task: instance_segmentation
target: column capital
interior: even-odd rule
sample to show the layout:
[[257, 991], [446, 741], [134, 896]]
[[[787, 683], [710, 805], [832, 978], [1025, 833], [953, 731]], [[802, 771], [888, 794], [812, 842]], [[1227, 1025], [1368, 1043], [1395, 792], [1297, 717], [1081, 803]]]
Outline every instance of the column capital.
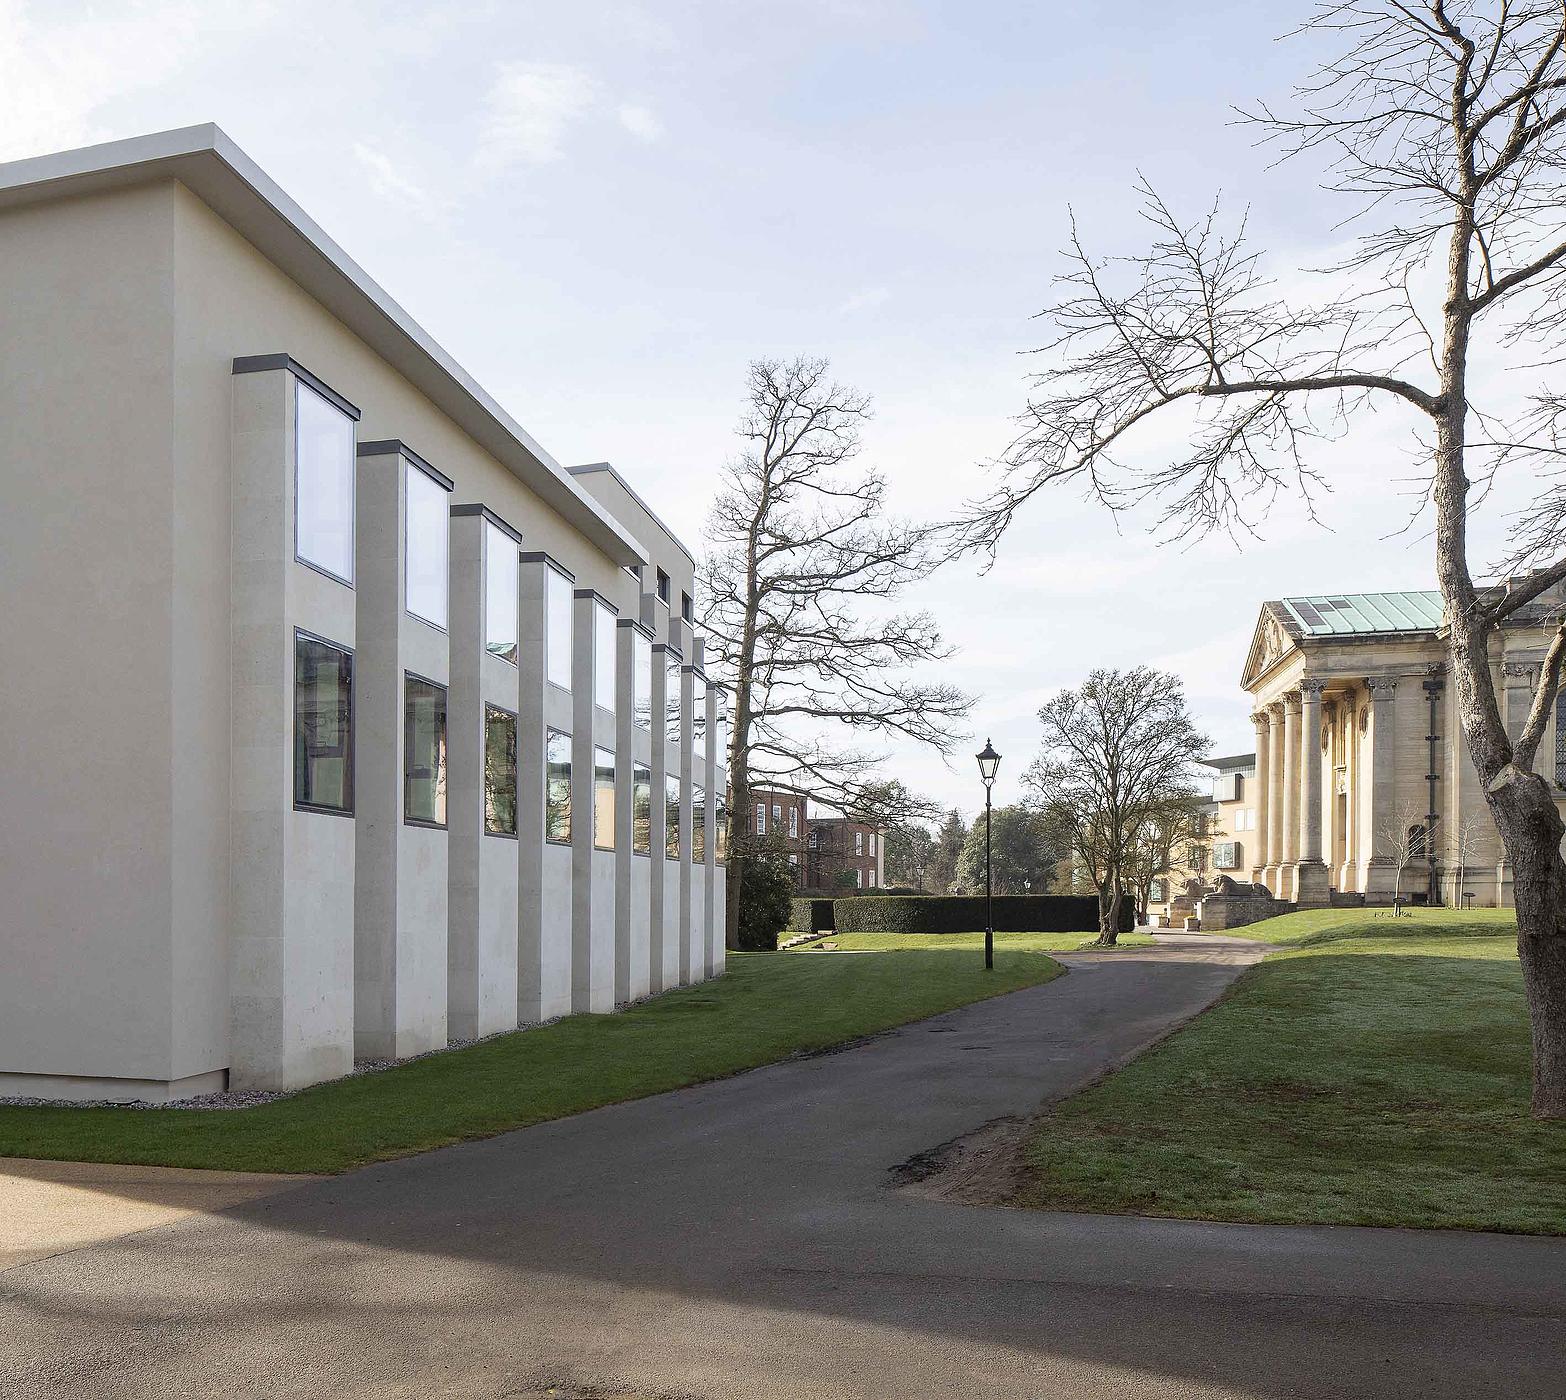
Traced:
[[1286, 714], [1299, 714], [1302, 704], [1302, 696], [1300, 691], [1294, 690], [1283, 693], [1281, 697], [1281, 703]]
[[1252, 712], [1250, 717], [1253, 726], [1259, 735], [1269, 731], [1273, 722], [1268, 710], [1264, 709]]
[[1379, 677], [1373, 676], [1367, 678], [1365, 683], [1373, 701], [1379, 702], [1392, 700], [1395, 696], [1398, 683], [1396, 677]]
[[1308, 699], [1314, 697], [1318, 702], [1329, 684], [1327, 680], [1316, 678], [1305, 678], [1300, 681], [1300, 689], [1304, 697]]

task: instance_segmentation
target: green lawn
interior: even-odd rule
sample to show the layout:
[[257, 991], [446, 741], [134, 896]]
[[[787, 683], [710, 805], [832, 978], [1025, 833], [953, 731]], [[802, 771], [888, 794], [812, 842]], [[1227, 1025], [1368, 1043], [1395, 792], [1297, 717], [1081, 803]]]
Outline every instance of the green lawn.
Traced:
[[278, 1172], [332, 1172], [508, 1130], [726, 1075], [808, 1051], [823, 1049], [991, 996], [1048, 981], [1064, 969], [1045, 956], [1007, 951], [990, 974], [942, 955], [799, 959], [766, 954], [730, 954], [728, 973], [720, 979], [655, 998], [615, 1015], [576, 1016], [375, 1074], [332, 1082], [252, 1109], [223, 1111], [0, 1107], [0, 1155]]
[[[880, 933], [828, 934], [822, 939], [840, 950], [867, 951], [983, 951], [984, 933], [979, 931], [959, 934], [914, 934]], [[994, 937], [997, 951], [1032, 952], [1076, 951], [1097, 937], [1095, 931], [1060, 933], [997, 932]], [[1144, 933], [1124, 933], [1119, 936], [1118, 947], [1135, 947], [1152, 945], [1155, 939]], [[791, 953], [802, 953], [820, 950], [820, 942], [786, 950]]]
[[1024, 1203], [1040, 1207], [1262, 1222], [1394, 1225], [1566, 1234], [1566, 1125], [1537, 1122], [1529, 1116], [1529, 1042], [1512, 915], [1504, 911], [1418, 911], [1401, 919], [1336, 909], [1288, 915], [1237, 931], [1284, 947], [1247, 973], [1217, 1006], [1123, 1070], [1061, 1106], [1042, 1121], [1027, 1150], [1034, 1174]]

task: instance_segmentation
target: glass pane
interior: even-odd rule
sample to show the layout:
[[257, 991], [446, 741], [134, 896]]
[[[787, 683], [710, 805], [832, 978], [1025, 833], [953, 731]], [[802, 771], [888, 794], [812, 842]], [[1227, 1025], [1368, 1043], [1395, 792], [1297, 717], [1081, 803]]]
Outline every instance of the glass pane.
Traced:
[[353, 420], [305, 383], [296, 381], [296, 454], [295, 547], [297, 557], [349, 583], [353, 580], [355, 439]]
[[352, 687], [352, 653], [296, 633], [294, 695], [295, 803], [351, 814], [353, 808]]
[[545, 834], [548, 841], [570, 843], [572, 831], [571, 790], [572, 765], [571, 750], [572, 742], [570, 734], [550, 729], [547, 739], [546, 762], [546, 799]]
[[615, 754], [608, 749], [594, 748], [594, 845], [602, 849], [613, 849], [615, 842]]
[[[727, 833], [729, 814], [726, 791], [720, 788], [717, 796], [715, 818], [715, 859], [720, 864], [726, 861], [727, 853]], [[798, 857], [790, 858], [797, 865]]]
[[679, 815], [680, 811], [680, 780], [673, 776], [666, 776], [666, 857], [678, 860], [680, 853]]
[[633, 635], [634, 676], [633, 711], [636, 725], [641, 729], [650, 731], [652, 722], [651, 711], [652, 647], [650, 639], [637, 630]]
[[446, 821], [446, 692], [444, 688], [413, 676], [406, 676], [405, 684], [405, 821], [444, 825]]
[[692, 723], [693, 739], [692, 737], [693, 755], [698, 762], [704, 761], [706, 752], [705, 742], [706, 730], [706, 704], [707, 686], [704, 678], [698, 674], [693, 674]]
[[701, 863], [705, 861], [706, 845], [706, 793], [703, 785], [693, 785], [692, 818], [692, 862]]
[[547, 679], [551, 683], [569, 691], [572, 684], [572, 622], [573, 588], [571, 582], [555, 570], [549, 569], [547, 573], [547, 636], [546, 641]]
[[601, 604], [595, 604], [594, 615], [594, 692], [596, 705], [612, 713], [615, 708], [616, 668], [616, 614]]
[[652, 794], [651, 773], [647, 766], [639, 763], [633, 766], [633, 853], [651, 855]]
[[450, 515], [447, 494], [444, 488], [409, 462], [405, 465], [406, 491], [405, 605], [407, 612], [443, 629], [447, 621], [447, 581]]
[[492, 834], [514, 836], [517, 832], [517, 716], [499, 707], [486, 704], [485, 721], [485, 830]]
[[518, 582], [519, 560], [515, 541], [486, 520], [485, 525], [485, 626], [486, 648], [490, 653], [514, 664], [518, 657]]
[[665, 707], [666, 741], [671, 744], [679, 743], [681, 736], [681, 672], [679, 659], [671, 655], [667, 659], [666, 680], [666, 703]]

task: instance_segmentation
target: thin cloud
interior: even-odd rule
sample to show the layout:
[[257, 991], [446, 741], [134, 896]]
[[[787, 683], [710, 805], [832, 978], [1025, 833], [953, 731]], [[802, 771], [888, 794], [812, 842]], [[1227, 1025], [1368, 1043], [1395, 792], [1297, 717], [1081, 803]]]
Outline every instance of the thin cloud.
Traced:
[[585, 70], [570, 65], [514, 63], [502, 67], [490, 92], [485, 117], [478, 140], [478, 163], [492, 171], [516, 164], [543, 165], [563, 158], [566, 133], [597, 103], [599, 86]]
[[618, 112], [618, 120], [623, 129], [639, 141], [647, 145], [658, 141], [664, 134], [663, 124], [649, 108], [633, 104], [622, 104]]
[[440, 201], [409, 175], [407, 171], [385, 153], [362, 142], [355, 142], [352, 153], [368, 174], [372, 190], [378, 195], [414, 212], [430, 217], [438, 216], [443, 210]]
[[836, 308], [837, 314], [846, 315], [874, 308], [883, 304], [890, 298], [889, 290], [883, 285], [862, 290], [849, 297]]

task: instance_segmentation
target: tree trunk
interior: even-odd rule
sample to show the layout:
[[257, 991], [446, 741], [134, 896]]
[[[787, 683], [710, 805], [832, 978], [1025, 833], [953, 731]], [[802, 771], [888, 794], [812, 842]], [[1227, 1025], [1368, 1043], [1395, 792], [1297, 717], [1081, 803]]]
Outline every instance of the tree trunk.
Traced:
[[1124, 896], [1120, 881], [1117, 876], [1110, 883], [1107, 907], [1101, 899], [1100, 931], [1094, 946], [1107, 947], [1117, 947], [1119, 918]]

